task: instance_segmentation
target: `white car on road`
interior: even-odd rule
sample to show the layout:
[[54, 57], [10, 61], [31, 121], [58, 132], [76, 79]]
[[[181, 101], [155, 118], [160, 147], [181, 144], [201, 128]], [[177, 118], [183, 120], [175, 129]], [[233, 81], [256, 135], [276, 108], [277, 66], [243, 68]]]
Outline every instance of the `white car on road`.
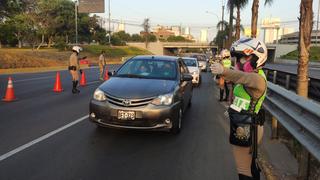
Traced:
[[187, 66], [190, 73], [193, 77], [192, 83], [197, 86], [199, 86], [201, 82], [201, 71], [199, 67], [199, 64], [196, 58], [182, 57], [184, 58], [182, 58], [184, 62]]

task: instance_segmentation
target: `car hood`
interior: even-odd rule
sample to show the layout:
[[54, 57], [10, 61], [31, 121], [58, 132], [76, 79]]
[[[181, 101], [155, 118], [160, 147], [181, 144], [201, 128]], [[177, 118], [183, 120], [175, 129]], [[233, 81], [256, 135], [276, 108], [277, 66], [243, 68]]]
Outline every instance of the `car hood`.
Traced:
[[152, 79], [132, 78], [112, 77], [106, 82], [102, 84], [99, 88], [106, 93], [112, 96], [118, 97], [120, 98], [137, 99], [150, 97], [154, 97], [162, 94], [166, 94], [171, 92], [175, 89], [176, 81], [172, 80], [162, 80]]
[[188, 66], [188, 69], [190, 73], [192, 73], [196, 71], [199, 71], [199, 68], [197, 67]]

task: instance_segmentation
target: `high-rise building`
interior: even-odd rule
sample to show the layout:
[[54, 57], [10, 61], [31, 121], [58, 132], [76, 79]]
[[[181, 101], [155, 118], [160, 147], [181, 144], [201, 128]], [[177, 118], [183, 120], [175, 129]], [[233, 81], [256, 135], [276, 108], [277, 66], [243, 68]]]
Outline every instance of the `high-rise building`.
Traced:
[[190, 28], [189, 27], [185, 27], [184, 30], [184, 35], [190, 35]]
[[122, 20], [118, 25], [118, 30], [117, 28], [118, 33], [120, 31], [125, 31], [125, 24]]
[[208, 29], [202, 29], [200, 33], [200, 42], [208, 42]]
[[263, 39], [265, 43], [277, 43], [277, 41], [281, 39], [281, 36], [292, 33], [294, 32], [294, 28], [281, 28], [281, 20], [278, 18], [267, 18], [263, 20], [262, 23], [261, 29], [263, 29], [264, 30]]
[[174, 26], [170, 28], [172, 29], [171, 30], [175, 35], [176, 36], [181, 36], [182, 32], [181, 34], [181, 27], [179, 26]]

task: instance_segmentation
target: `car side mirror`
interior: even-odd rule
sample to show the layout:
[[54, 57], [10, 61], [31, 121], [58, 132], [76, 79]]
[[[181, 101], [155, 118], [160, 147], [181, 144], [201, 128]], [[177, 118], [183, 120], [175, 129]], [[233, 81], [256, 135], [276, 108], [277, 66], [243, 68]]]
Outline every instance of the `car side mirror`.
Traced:
[[115, 71], [111, 71], [113, 72], [109, 71], [108, 74], [108, 76], [114, 76], [115, 75]]
[[182, 77], [182, 81], [192, 81], [193, 78], [192, 75], [188, 74], [183, 74]]

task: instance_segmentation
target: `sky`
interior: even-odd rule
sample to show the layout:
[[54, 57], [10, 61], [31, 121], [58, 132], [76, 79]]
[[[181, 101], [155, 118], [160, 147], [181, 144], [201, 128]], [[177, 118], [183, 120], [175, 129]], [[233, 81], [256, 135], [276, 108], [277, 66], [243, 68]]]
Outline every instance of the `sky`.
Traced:
[[[126, 32], [133, 33], [138, 33], [143, 29], [137, 25], [141, 24], [145, 18], [149, 18], [151, 25], [160, 25], [169, 26], [174, 25], [191, 28], [191, 34], [198, 38], [199, 38], [201, 28], [202, 29], [208, 28], [209, 34], [209, 39], [212, 39], [216, 33], [216, 24], [221, 18], [223, 0], [147, 0], [110, 0], [111, 8], [111, 19], [117, 19], [122, 20], [130, 24], [137, 24], [135, 25], [126, 25]], [[298, 31], [298, 23], [300, 0], [275, 0], [271, 6], [264, 6], [264, 0], [260, 0], [259, 17], [259, 24], [264, 18], [273, 17], [279, 18], [284, 22], [288, 22], [282, 24], [282, 26], [295, 28]], [[251, 20], [251, 10], [252, 0], [249, 0], [248, 6], [241, 11], [241, 23], [245, 26], [250, 26]], [[318, 0], [313, 0], [313, 9], [315, 16], [315, 22], [317, 17], [318, 5]], [[105, 4], [106, 14], [99, 14], [97, 15], [107, 17], [108, 11], [108, 0], [105, 0]], [[229, 19], [229, 11], [226, 10], [225, 15], [225, 19]]]

